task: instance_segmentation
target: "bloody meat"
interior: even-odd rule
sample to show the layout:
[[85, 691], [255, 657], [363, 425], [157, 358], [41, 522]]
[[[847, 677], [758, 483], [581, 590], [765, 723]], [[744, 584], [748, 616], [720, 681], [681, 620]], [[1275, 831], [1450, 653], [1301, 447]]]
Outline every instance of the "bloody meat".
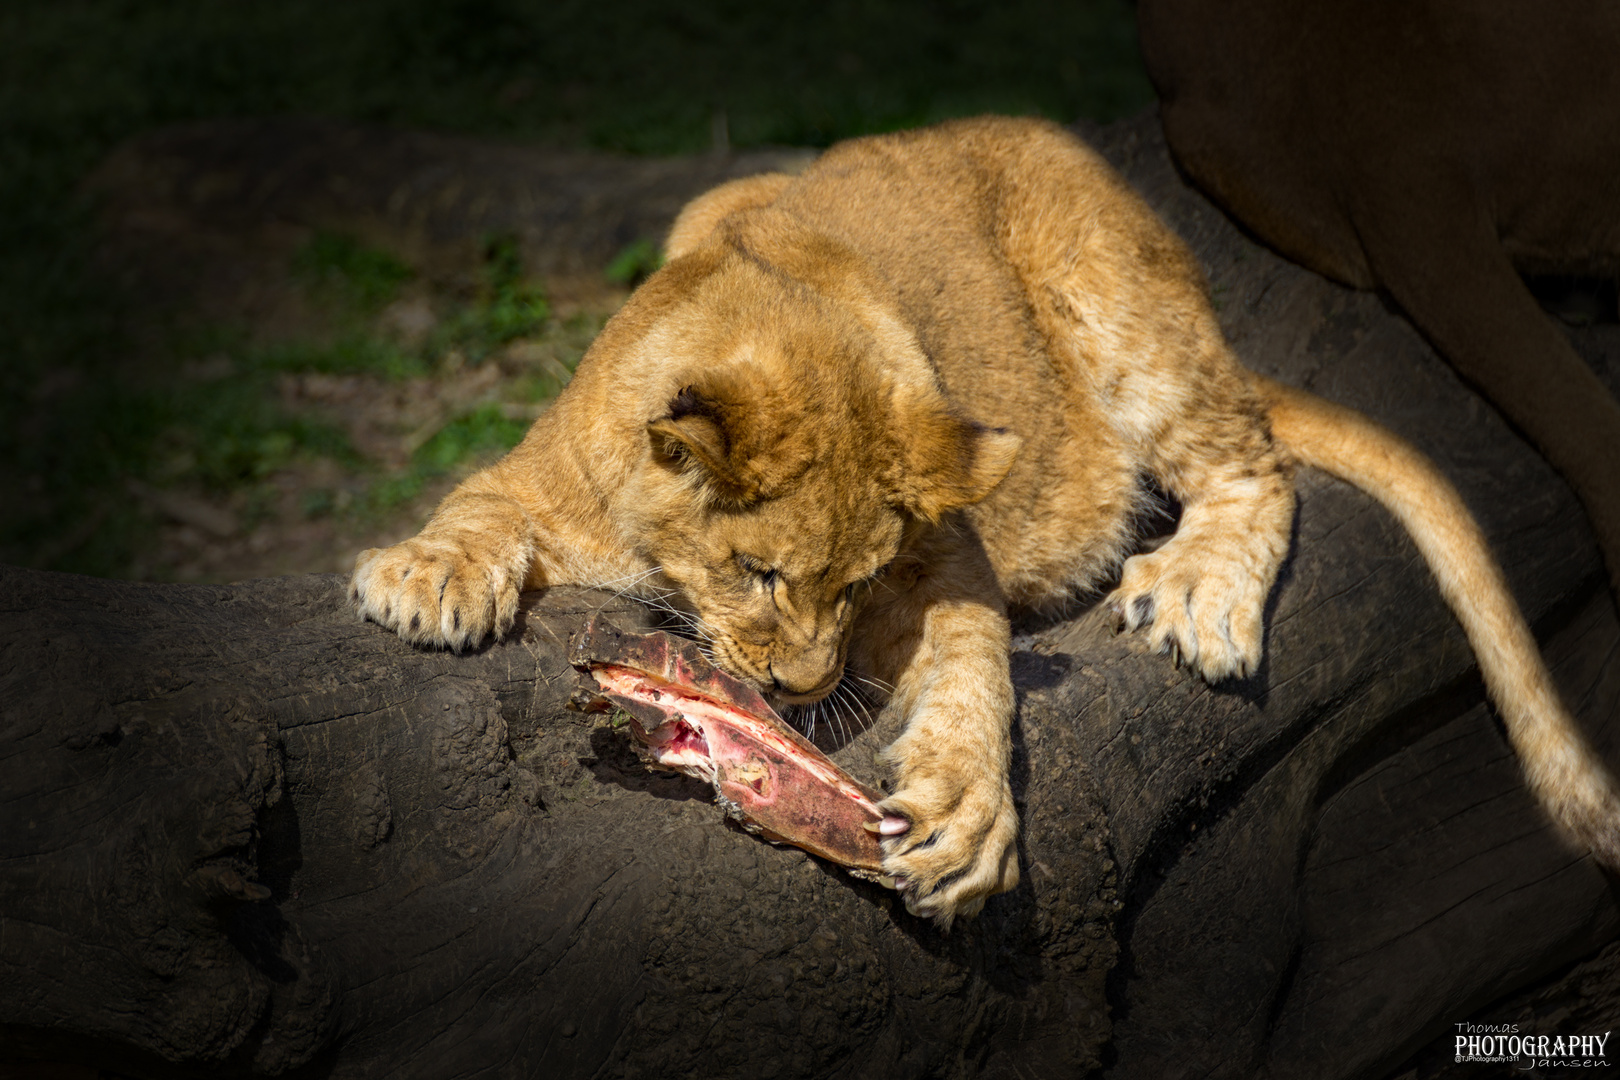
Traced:
[[654, 765], [683, 772], [712, 784], [717, 802], [745, 828], [775, 842], [788, 843], [846, 867], [853, 875], [878, 881], [881, 875], [881, 852], [873, 830], [884, 815], [877, 805], [884, 797], [847, 774], [781, 718], [755, 689], [712, 666], [694, 642], [662, 632], [627, 634], [599, 615], [593, 616], [571, 641], [570, 662], [595, 680], [600, 697], [625, 711], [630, 729]]

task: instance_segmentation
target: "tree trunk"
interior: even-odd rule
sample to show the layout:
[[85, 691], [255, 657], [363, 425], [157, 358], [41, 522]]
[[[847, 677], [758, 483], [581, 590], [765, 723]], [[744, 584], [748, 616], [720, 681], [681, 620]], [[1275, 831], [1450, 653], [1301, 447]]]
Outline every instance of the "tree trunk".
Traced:
[[[504, 1077], [1043, 1076], [1380, 1076], [1477, 1009], [1599, 948], [1620, 931], [1620, 911], [1606, 876], [1562, 843], [1528, 795], [1484, 696], [1468, 649], [1407, 538], [1365, 495], [1310, 472], [1302, 476], [1296, 545], [1270, 604], [1265, 666], [1253, 679], [1212, 689], [1107, 627], [1099, 611], [1018, 626], [1012, 665], [1019, 693], [1013, 771], [1024, 882], [946, 937], [906, 914], [890, 892], [729, 826], [699, 783], [645, 771], [620, 731], [564, 706], [575, 685], [563, 644], [587, 611], [605, 605], [622, 625], [642, 617], [630, 604], [574, 589], [529, 596], [511, 639], [461, 656], [415, 649], [350, 614], [339, 577], [307, 576], [221, 587], [151, 586], [7, 569], [0, 578], [0, 1050], [12, 1060], [79, 1061], [136, 1076]], [[1620, 731], [1620, 629], [1591, 537], [1568, 490], [1377, 298], [1328, 285], [1256, 248], [1175, 177], [1151, 118], [1091, 134], [1205, 259], [1228, 333], [1249, 365], [1372, 413], [1434, 455], [1463, 490], [1495, 544], [1571, 705], [1606, 747]], [[858, 777], [877, 780], [871, 754], [898, 732], [886, 713], [834, 753]]]

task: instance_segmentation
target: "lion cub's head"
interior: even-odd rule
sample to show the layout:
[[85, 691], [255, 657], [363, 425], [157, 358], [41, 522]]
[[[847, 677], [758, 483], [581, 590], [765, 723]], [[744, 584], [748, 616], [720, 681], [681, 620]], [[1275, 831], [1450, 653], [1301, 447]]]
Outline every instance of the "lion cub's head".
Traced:
[[949, 512], [981, 499], [1006, 475], [1019, 446], [1017, 436], [976, 425], [951, 407], [916, 339], [849, 250], [763, 212], [721, 230], [711, 242], [666, 267], [648, 285], [635, 343], [620, 358], [622, 376], [644, 386], [645, 460], [628, 495], [637, 545], [700, 620], [714, 659], [727, 670], [790, 703], [813, 701], [830, 692], [841, 676], [853, 622], [877, 578], [905, 547]]

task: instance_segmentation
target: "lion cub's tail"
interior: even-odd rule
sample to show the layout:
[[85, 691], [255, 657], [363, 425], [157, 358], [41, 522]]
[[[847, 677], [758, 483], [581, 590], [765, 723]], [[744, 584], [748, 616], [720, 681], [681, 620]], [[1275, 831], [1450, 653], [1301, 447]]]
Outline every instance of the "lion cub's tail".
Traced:
[[1553, 817], [1609, 867], [1620, 871], [1620, 792], [1562, 704], [1527, 625], [1480, 530], [1453, 486], [1421, 452], [1361, 414], [1256, 374], [1256, 386], [1268, 404], [1274, 435], [1296, 459], [1350, 482], [1375, 497], [1406, 527], [1463, 627], [1533, 792]]

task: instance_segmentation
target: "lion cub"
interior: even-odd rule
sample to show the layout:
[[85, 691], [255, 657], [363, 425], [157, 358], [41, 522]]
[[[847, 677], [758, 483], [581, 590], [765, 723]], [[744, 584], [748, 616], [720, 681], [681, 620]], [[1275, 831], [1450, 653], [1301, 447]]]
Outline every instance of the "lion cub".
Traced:
[[[851, 669], [890, 687], [906, 728], [884, 754], [894, 782], [883, 822], [885, 865], [911, 910], [946, 925], [1017, 883], [1016, 814], [1007, 778], [1012, 695], [1007, 607], [1055, 603], [1121, 575], [1111, 601], [1121, 620], [1215, 681], [1252, 672], [1260, 660], [1263, 606], [1289, 542], [1295, 463], [1320, 465], [1376, 493], [1411, 527], [1470, 635], [1538, 796], [1612, 864], [1620, 860], [1614, 791], [1560, 708], [1528, 633], [1460, 500], [1420, 456], [1362, 418], [1245, 372], [1224, 343], [1193, 256], [1100, 158], [1060, 128], [1040, 121], [986, 118], [838, 144], [799, 177], [768, 175], [726, 184], [689, 205], [671, 229], [667, 263], [606, 326], [562, 395], [507, 458], [457, 487], [415, 539], [358, 556], [351, 593], [360, 612], [416, 643], [460, 649], [511, 627], [520, 589], [629, 582], [686, 610], [718, 664], [786, 704], [818, 701]], [[1132, 513], [1146, 497], [1145, 477], [1174, 493], [1185, 507], [1177, 533], [1155, 552], [1127, 557]]]

